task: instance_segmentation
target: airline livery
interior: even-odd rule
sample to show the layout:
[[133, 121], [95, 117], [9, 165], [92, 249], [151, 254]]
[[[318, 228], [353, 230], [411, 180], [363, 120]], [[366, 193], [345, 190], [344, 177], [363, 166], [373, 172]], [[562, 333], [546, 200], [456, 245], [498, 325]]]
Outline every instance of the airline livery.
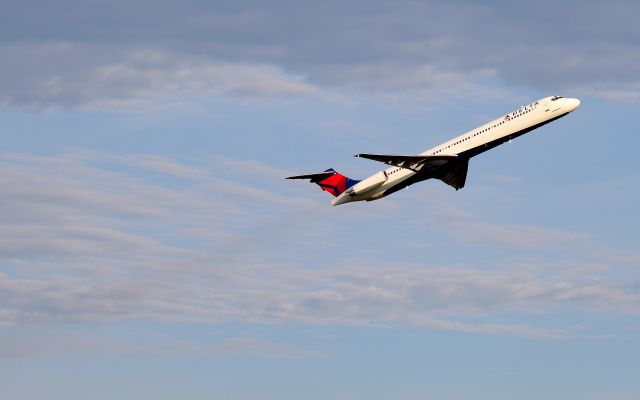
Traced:
[[288, 177], [287, 179], [308, 179], [336, 197], [331, 202], [333, 206], [355, 201], [370, 201], [379, 199], [418, 182], [433, 178], [438, 179], [458, 190], [465, 186], [469, 160], [473, 157], [562, 117], [575, 110], [581, 104], [578, 99], [552, 96], [541, 99], [419, 154], [412, 155], [358, 154], [354, 156], [366, 158], [384, 163], [391, 166], [361, 181], [348, 178], [331, 168], [319, 173]]

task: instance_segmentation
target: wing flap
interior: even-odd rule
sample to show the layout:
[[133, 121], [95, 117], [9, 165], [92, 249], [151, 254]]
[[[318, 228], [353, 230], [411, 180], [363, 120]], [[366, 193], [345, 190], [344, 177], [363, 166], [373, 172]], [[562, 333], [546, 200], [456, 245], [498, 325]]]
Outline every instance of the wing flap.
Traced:
[[446, 166], [439, 171], [435, 177], [450, 186], [458, 190], [465, 186], [468, 168], [468, 160], [461, 160], [458, 162], [454, 162]]

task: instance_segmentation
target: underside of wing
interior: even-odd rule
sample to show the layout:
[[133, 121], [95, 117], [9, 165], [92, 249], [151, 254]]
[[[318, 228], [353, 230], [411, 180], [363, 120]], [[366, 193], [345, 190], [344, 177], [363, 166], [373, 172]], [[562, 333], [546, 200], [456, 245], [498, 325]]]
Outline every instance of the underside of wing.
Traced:
[[434, 176], [436, 178], [453, 187], [458, 190], [464, 187], [466, 180], [468, 168], [468, 160], [464, 159], [454, 161], [442, 167]]
[[394, 155], [372, 154], [356, 154], [355, 157], [365, 158], [384, 163], [390, 165], [409, 169], [415, 172], [435, 171], [444, 165], [459, 158], [455, 155], [440, 155], [436, 156], [430, 155]]

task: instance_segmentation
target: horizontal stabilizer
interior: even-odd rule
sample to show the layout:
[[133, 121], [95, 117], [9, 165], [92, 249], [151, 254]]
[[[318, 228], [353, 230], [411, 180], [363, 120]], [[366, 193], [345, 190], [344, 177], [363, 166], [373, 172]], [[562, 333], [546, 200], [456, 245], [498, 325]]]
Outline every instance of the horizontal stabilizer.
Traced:
[[325, 172], [312, 174], [300, 175], [288, 177], [285, 179], [308, 179], [312, 182], [318, 182], [323, 180], [333, 175], [334, 175], [335, 172], [331, 171], [332, 172]]
[[440, 155], [436, 156], [432, 155], [394, 155], [372, 154], [356, 154], [355, 157], [365, 158], [384, 163], [390, 165], [409, 169], [419, 173], [422, 169], [430, 170], [434, 170], [449, 162], [458, 158], [456, 155]]

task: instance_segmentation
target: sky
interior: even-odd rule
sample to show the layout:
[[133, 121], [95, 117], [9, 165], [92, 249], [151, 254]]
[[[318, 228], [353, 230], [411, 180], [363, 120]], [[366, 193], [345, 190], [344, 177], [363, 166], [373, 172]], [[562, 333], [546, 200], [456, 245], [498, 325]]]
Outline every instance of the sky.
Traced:
[[[636, 1], [437, 2], [425, 1], [146, 1], [1, 1], [0, 22], [0, 384], [7, 399], [422, 399], [638, 399], [640, 360], [640, 172], [636, 163], [640, 120], [640, 4]], [[306, 182], [284, 180], [288, 176], [333, 168], [356, 180], [381, 170], [381, 163], [351, 157], [357, 153], [415, 154], [549, 94], [580, 98], [581, 107], [566, 117], [471, 160], [466, 187], [458, 192], [438, 181], [425, 181], [379, 201], [330, 207], [331, 196]]]

